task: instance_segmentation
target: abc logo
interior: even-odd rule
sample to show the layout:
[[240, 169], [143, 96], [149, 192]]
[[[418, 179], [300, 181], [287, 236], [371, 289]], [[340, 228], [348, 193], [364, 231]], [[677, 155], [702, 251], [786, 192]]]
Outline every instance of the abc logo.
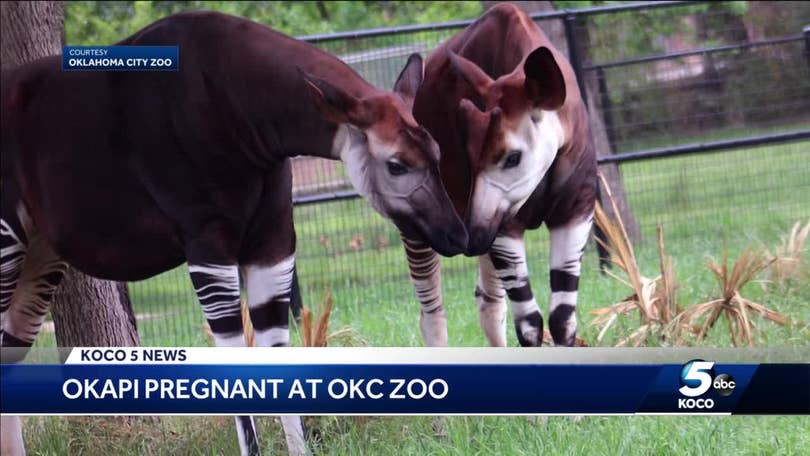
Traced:
[[731, 395], [736, 387], [736, 383], [731, 375], [727, 374], [720, 374], [715, 377], [712, 385], [715, 391], [721, 396], [726, 397]]
[[736, 383], [731, 375], [727, 374], [714, 375], [714, 362], [709, 362], [701, 360], [693, 360], [684, 365], [681, 370], [680, 377], [681, 388], [678, 390], [682, 395], [687, 396], [687, 400], [682, 398], [678, 400], [678, 408], [697, 408], [708, 409], [713, 408], [715, 402], [711, 399], [694, 399], [708, 392], [712, 388], [721, 396], [726, 397], [731, 395], [736, 387]]

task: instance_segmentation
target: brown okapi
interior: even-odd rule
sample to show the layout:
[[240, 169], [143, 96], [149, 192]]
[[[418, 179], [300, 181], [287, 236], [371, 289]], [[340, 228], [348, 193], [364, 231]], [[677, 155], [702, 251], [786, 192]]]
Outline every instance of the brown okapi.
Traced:
[[[555, 345], [572, 346], [575, 340], [577, 291], [582, 256], [591, 226], [596, 192], [596, 157], [589, 130], [588, 117], [571, 65], [523, 10], [511, 4], [497, 4], [467, 28], [437, 47], [426, 59], [424, 81], [415, 98], [414, 117], [436, 138], [441, 150], [440, 168], [442, 179], [458, 213], [465, 218], [469, 236], [467, 256], [479, 256], [479, 274], [475, 295], [482, 327], [491, 346], [505, 346], [506, 294], [510, 301], [519, 343], [523, 346], [540, 346], [543, 338], [543, 319], [530, 287], [523, 237], [526, 229], [534, 229], [545, 223], [550, 232], [550, 283], [549, 326]], [[426, 345], [447, 345], [446, 319], [441, 296], [439, 257], [424, 240], [403, 235], [411, 276], [421, 308], [421, 329]]]
[[[180, 71], [171, 73], [106, 72], [62, 72], [59, 55], [42, 59], [2, 74], [2, 319], [1, 346], [32, 346], [66, 263], [96, 277], [121, 281], [141, 280], [188, 262], [192, 282], [218, 346], [244, 346], [240, 311], [240, 282], [245, 286], [257, 346], [283, 346], [289, 344], [288, 313], [295, 249], [289, 156], [312, 155], [344, 161], [354, 187], [406, 235], [426, 239], [438, 251], [449, 256], [460, 252], [467, 243], [466, 231], [438, 177], [438, 145], [411, 115], [413, 97], [424, 76], [421, 57], [412, 55], [391, 93], [376, 89], [335, 56], [246, 19], [208, 11], [177, 14], [151, 24], [119, 45], [179, 45]], [[259, 449], [252, 417], [236, 418], [242, 453], [258, 454]], [[282, 418], [290, 453], [302, 453], [305, 447], [299, 418]]]

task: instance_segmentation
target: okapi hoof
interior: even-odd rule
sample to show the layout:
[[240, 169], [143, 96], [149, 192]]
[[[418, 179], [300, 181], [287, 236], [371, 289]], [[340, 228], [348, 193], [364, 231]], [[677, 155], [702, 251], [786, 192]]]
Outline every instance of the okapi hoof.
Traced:
[[515, 320], [515, 327], [519, 343], [523, 347], [538, 347], [542, 345], [543, 339], [543, 319], [540, 313], [536, 311], [535, 312]]
[[574, 306], [566, 304], [561, 304], [551, 312], [549, 319], [549, 328], [554, 341], [555, 346], [560, 346], [571, 347], [575, 346], [576, 336], [576, 314]]

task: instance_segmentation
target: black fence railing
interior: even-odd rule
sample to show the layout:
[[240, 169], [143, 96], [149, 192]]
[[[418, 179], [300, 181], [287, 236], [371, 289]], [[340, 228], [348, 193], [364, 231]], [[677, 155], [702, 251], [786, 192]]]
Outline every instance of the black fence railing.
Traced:
[[774, 45], [799, 41], [808, 39], [802, 35], [791, 36], [774, 39], [727, 45], [708, 47], [684, 51], [653, 55], [636, 58], [590, 65], [580, 69], [585, 71], [612, 68], [642, 63], [646, 63], [676, 58], [686, 57], [696, 55], [702, 55], [726, 51], [742, 49], [748, 49], [757, 47]]
[[601, 157], [597, 160], [598, 164], [615, 163], [621, 163], [658, 158], [672, 157], [700, 153], [711, 153], [721, 151], [735, 150], [770, 144], [776, 144], [810, 140], [810, 129], [802, 130], [784, 133], [767, 134], [743, 138], [736, 138], [727, 140], [707, 142], [660, 148]]
[[[406, 34], [429, 31], [454, 30], [463, 28], [473, 23], [477, 18], [471, 19], [443, 22], [439, 23], [389, 27], [352, 31], [300, 36], [296, 38], [313, 44], [334, 41], [353, 40], [363, 38], [368, 38]], [[580, 17], [591, 15], [633, 11], [700, 3], [702, 2], [677, 1], [647, 1], [616, 5], [598, 6], [575, 9], [563, 9], [550, 12], [532, 12], [528, 15], [535, 20], [564, 18], [569, 16]]]

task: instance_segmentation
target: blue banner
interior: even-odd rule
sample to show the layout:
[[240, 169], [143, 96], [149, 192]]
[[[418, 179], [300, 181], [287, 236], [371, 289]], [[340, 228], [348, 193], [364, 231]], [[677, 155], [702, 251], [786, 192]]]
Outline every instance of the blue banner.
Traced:
[[149, 365], [1, 365], [0, 410], [12, 414], [426, 414], [570, 414], [699, 413], [810, 414], [810, 366], [806, 364], [719, 364], [697, 360], [686, 364], [604, 365], [395, 364], [355, 365]]
[[62, 71], [179, 71], [179, 46], [64, 46], [62, 56]]

